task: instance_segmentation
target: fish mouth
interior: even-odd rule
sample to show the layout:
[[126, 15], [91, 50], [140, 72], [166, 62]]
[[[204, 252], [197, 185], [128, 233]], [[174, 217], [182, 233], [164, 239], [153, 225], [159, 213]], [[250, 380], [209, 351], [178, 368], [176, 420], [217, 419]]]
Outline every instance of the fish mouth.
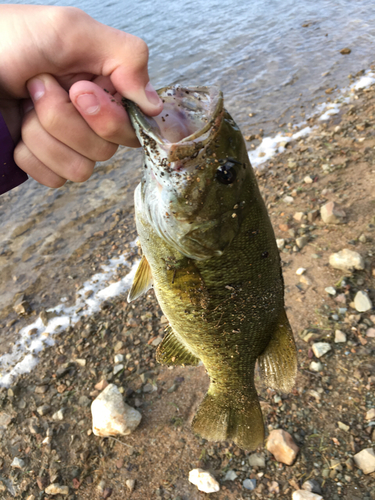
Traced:
[[162, 88], [157, 91], [164, 104], [163, 111], [155, 117], [150, 117], [142, 113], [138, 106], [130, 100], [124, 100], [124, 104], [129, 114], [132, 124], [143, 147], [147, 152], [155, 166], [159, 165], [165, 168], [169, 162], [175, 162], [195, 155], [213, 138], [220, 124], [223, 111], [223, 94], [216, 86], [206, 87], [184, 87], [177, 85]]

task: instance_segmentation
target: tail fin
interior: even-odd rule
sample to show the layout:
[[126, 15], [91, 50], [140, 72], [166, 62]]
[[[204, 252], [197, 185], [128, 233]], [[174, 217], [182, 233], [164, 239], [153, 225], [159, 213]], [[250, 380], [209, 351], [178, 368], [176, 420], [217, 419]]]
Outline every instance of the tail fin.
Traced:
[[212, 390], [212, 383], [210, 389], [201, 404], [193, 420], [192, 425], [194, 431], [204, 438], [210, 441], [218, 441], [233, 440], [241, 449], [248, 450], [253, 450], [264, 441], [264, 427], [262, 414], [255, 388], [249, 389], [248, 392], [233, 392], [233, 389], [218, 389]]

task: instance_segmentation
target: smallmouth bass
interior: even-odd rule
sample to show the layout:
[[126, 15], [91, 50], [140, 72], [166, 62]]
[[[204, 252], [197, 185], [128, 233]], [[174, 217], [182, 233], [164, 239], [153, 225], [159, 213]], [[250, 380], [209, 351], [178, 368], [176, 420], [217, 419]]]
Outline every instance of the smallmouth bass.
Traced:
[[272, 227], [253, 172], [241, 132], [223, 105], [223, 94], [215, 87], [190, 87], [170, 86], [157, 91], [164, 102], [164, 111], [154, 119], [144, 115], [135, 104], [128, 101], [126, 107], [144, 151], [143, 179], [135, 192], [136, 223], [143, 255], [128, 297], [129, 303], [153, 286], [160, 305], [169, 322], [166, 335], [157, 350], [157, 361], [167, 365], [197, 365], [201, 360], [210, 376], [209, 389], [193, 420], [193, 430], [209, 441], [232, 440], [242, 449], [253, 450], [264, 440], [264, 423], [254, 383], [254, 371], [257, 360], [261, 374], [268, 386], [287, 393], [294, 384], [297, 368], [296, 350], [292, 333], [284, 308], [284, 289], [279, 255]]

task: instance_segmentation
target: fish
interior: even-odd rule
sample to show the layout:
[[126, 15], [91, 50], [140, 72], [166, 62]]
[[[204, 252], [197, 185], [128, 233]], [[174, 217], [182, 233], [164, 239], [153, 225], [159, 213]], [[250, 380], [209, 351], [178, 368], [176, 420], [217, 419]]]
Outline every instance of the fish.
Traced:
[[243, 450], [252, 450], [264, 442], [264, 422], [254, 381], [256, 364], [266, 386], [288, 393], [293, 386], [297, 371], [296, 347], [284, 304], [284, 286], [279, 254], [272, 226], [252, 168], [241, 131], [225, 108], [222, 91], [216, 86], [202, 87], [171, 85], [157, 91], [164, 104], [163, 112], [155, 117], [145, 116], [134, 102], [126, 101], [125, 106], [144, 152], [142, 180], [135, 190], [135, 216], [142, 257], [128, 296], [128, 302], [133, 301], [153, 287], [160, 306], [169, 323], [163, 340], [157, 348], [156, 360], [165, 365], [197, 365], [202, 362], [210, 378], [209, 388], [192, 421], [192, 430], [208, 441], [232, 441]]

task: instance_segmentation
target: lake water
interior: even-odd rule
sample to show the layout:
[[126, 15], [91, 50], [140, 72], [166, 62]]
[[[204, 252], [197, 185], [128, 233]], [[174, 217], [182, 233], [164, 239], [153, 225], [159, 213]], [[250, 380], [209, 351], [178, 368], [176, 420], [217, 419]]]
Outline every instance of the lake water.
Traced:
[[[224, 92], [226, 106], [246, 134], [255, 133], [262, 127], [268, 134], [277, 132], [282, 123], [301, 122], [316, 103], [325, 101], [327, 97], [323, 90], [336, 86], [340, 88], [348, 85], [347, 75], [369, 67], [374, 60], [375, 18], [375, 6], [367, 0], [317, 0], [313, 2], [305, 0], [255, 0], [251, 2], [214, 0], [181, 1], [177, 0], [159, 2], [144, 0], [96, 2], [92, 0], [82, 0], [73, 4], [82, 8], [97, 20], [141, 37], [148, 43], [150, 50], [149, 70], [152, 83], [157, 87], [172, 83], [203, 84], [217, 84]], [[0, 220], [2, 236], [0, 242], [0, 291], [3, 308], [11, 303], [16, 292], [23, 290], [39, 278], [57, 272], [67, 258], [95, 232], [106, 228], [106, 210], [112, 211], [132, 201], [123, 197], [140, 161], [136, 153], [122, 149], [117, 155], [112, 169], [103, 176], [103, 167], [98, 166], [92, 178], [82, 185], [69, 184], [57, 190], [46, 189], [31, 180], [0, 198]], [[352, 50], [350, 55], [341, 55], [339, 51], [346, 46]], [[64, 5], [74, 5], [68, 1]]]

